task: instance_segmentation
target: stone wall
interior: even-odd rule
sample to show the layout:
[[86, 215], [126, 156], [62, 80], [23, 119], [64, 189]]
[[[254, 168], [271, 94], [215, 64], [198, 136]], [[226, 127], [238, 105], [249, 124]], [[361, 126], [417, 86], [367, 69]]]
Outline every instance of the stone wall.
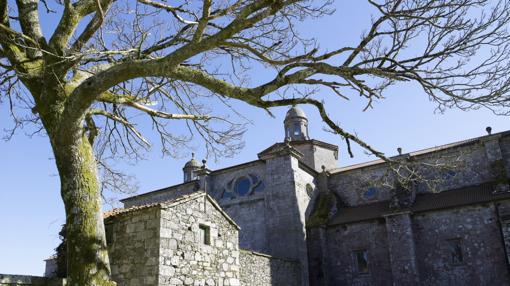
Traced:
[[249, 251], [241, 250], [240, 255], [240, 264], [241, 268], [240, 272], [241, 278], [241, 285], [252, 286], [266, 286], [275, 285], [296, 286], [301, 285], [300, 278], [300, 267], [298, 262], [289, 260], [281, 259], [258, 253]]
[[148, 208], [142, 209], [108, 218], [105, 224], [113, 280], [120, 285], [132, 286], [143, 285], [157, 285], [158, 272], [159, 240], [159, 229], [160, 213], [159, 206], [156, 206]]
[[160, 286], [173, 285], [216, 286], [235, 286], [240, 285], [239, 268], [238, 226], [227, 216], [213, 200], [202, 192], [198, 192], [178, 199], [155, 205], [122, 210], [106, 219], [106, 230], [111, 262], [113, 280], [120, 285], [156, 285]]
[[[325, 244], [326, 249], [323, 253], [327, 256], [323, 265], [323, 275], [326, 282], [324, 285], [392, 285], [391, 266], [388, 249], [387, 232], [385, 221], [382, 219], [378, 220], [346, 225], [339, 225], [326, 229]], [[366, 249], [368, 256], [368, 273], [357, 273], [354, 251], [360, 251]], [[313, 285], [320, 285], [315, 283], [310, 283]]]
[[394, 213], [385, 216], [387, 232], [388, 249], [391, 265], [392, 280], [403, 285], [418, 285], [420, 280], [419, 279], [415, 242], [415, 237], [412, 225], [411, 213], [407, 211]]
[[326, 148], [318, 146], [314, 146], [314, 169], [319, 172], [322, 171], [322, 167], [323, 165], [328, 169], [337, 168], [338, 166], [338, 150], [333, 150]]
[[[160, 226], [161, 230], [159, 266], [159, 286], [173, 285], [217, 286], [215, 285], [234, 286], [240, 285], [239, 266], [238, 229], [232, 222], [207, 199], [203, 196], [197, 199], [171, 206], [162, 210]], [[208, 229], [208, 242], [204, 242], [204, 228]]]
[[[232, 217], [241, 228], [239, 235], [240, 248], [248, 249], [260, 252], [268, 252], [268, 245], [266, 229], [265, 196], [270, 187], [266, 177], [265, 169], [267, 165], [262, 161], [255, 161], [235, 168], [230, 168], [213, 172], [210, 177], [210, 183], [208, 191], [218, 202], [227, 214]], [[236, 179], [247, 176], [254, 176], [264, 184], [264, 189], [246, 196], [231, 198], [222, 198], [222, 193], [229, 184], [234, 185]]]
[[[415, 233], [415, 241], [421, 282], [427, 285], [510, 285], [504, 247], [494, 206], [490, 203], [485, 205], [473, 206], [419, 214], [413, 215], [413, 226]], [[462, 262], [455, 264], [449, 255], [448, 240], [459, 239], [462, 252]]]
[[0, 286], [15, 286], [13, 285], [20, 286], [24, 285], [27, 286], [65, 286], [66, 284], [65, 279], [55, 278], [40, 277], [36, 276], [20, 275], [16, 275], [0, 274]]
[[[422, 154], [418, 151], [411, 154], [417, 154], [416, 159], [433, 165], [439, 163], [448, 165], [451, 169], [447, 170], [431, 167], [420, 171], [427, 179], [441, 179], [442, 181], [437, 187], [437, 191], [450, 190], [472, 185], [477, 185], [486, 182], [494, 180], [494, 175], [491, 162], [487, 157], [487, 151], [485, 146], [481, 139], [476, 140], [448, 148]], [[346, 169], [334, 173], [330, 176], [329, 187], [333, 191], [349, 206], [354, 206], [373, 203], [379, 201], [389, 200], [392, 195], [392, 190], [386, 187], [381, 186], [381, 178], [388, 173], [386, 164], [380, 163], [352, 169]], [[421, 193], [430, 191], [425, 184], [417, 185], [417, 191]]]
[[243, 249], [247, 249], [259, 252], [268, 253], [269, 249], [269, 245], [267, 237], [266, 224], [266, 219], [265, 196], [262, 194], [258, 194], [251, 197], [245, 198], [230, 202], [223, 202], [222, 207], [236, 222], [241, 228], [239, 235], [239, 247]]
[[138, 206], [147, 204], [151, 204], [170, 200], [175, 199], [182, 196], [187, 195], [197, 190], [198, 190], [198, 181], [192, 181], [186, 183], [155, 191], [135, 196], [121, 200], [124, 204], [124, 208], [128, 208], [134, 206]]
[[317, 143], [307, 142], [308, 143], [293, 144], [291, 143], [293, 147], [303, 154], [303, 157], [299, 159], [308, 166], [314, 169], [315, 171], [320, 172], [323, 165], [328, 169], [337, 168], [338, 150], [333, 150], [317, 145]]
[[266, 163], [267, 167], [266, 172], [266, 176], [271, 184], [270, 188], [266, 195], [266, 224], [270, 251], [267, 253], [273, 256], [291, 259], [295, 260], [299, 260], [302, 268], [301, 271], [303, 285], [308, 285], [308, 256], [306, 242], [305, 220], [304, 215], [307, 208], [303, 204], [307, 196], [304, 190], [300, 191], [296, 189], [296, 179], [303, 178], [298, 176], [300, 173], [298, 159], [292, 155], [288, 154], [284, 154], [267, 159]]
[[499, 224], [501, 228], [502, 237], [504, 241], [506, 261], [510, 268], [510, 200], [506, 200], [508, 201], [503, 201], [495, 204], [497, 211], [496, 215], [498, 216]]
[[[510, 280], [504, 239], [510, 240], [509, 227], [504, 217], [500, 218], [495, 204], [489, 203], [441, 210], [422, 212], [413, 214], [404, 212], [390, 215], [383, 219], [340, 225], [330, 226], [324, 229], [314, 228], [309, 230], [309, 241], [311, 285], [392, 285], [395, 280], [405, 285], [510, 285]], [[357, 273], [354, 251], [367, 250], [368, 258], [368, 273]], [[459, 245], [457, 258], [452, 257], [452, 243]], [[509, 207], [509, 202], [500, 202], [500, 208]]]
[[[310, 200], [307, 190], [307, 185], [314, 189], [314, 176], [300, 168], [297, 159], [289, 154], [281, 154], [267, 158], [263, 161], [257, 161], [243, 165], [238, 168], [216, 171], [211, 174], [212, 187], [209, 192], [216, 198], [222, 207], [236, 222], [241, 228], [239, 235], [240, 248], [301, 261], [303, 268], [300, 273], [306, 278], [307, 268], [306, 233], [304, 224], [306, 211]], [[262, 192], [243, 197], [222, 199], [220, 195], [227, 184], [237, 178], [248, 175], [255, 175], [263, 182], [265, 187]], [[303, 283], [307, 283], [307, 279], [302, 279]]]
[[502, 136], [499, 143], [500, 143], [500, 146], [502, 155], [506, 168], [507, 177], [510, 177], [510, 136]]

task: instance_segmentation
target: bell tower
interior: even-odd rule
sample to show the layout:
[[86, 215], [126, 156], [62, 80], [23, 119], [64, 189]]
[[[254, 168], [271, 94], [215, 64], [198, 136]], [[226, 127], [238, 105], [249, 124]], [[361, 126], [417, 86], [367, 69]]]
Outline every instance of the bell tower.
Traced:
[[196, 154], [192, 153], [192, 159], [187, 162], [183, 168], [184, 180], [184, 182], [189, 182], [197, 179], [198, 178], [197, 174], [201, 167], [199, 162], [195, 160], [195, 155]]
[[285, 141], [296, 141], [309, 140], [308, 129], [308, 120], [303, 110], [296, 106], [293, 106], [287, 113], [284, 121], [285, 133]]

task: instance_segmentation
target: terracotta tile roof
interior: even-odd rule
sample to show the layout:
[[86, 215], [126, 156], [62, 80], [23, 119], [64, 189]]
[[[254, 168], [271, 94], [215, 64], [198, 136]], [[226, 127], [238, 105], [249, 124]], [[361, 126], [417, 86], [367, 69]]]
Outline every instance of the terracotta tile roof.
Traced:
[[104, 219], [122, 214], [130, 213], [149, 208], [158, 206], [159, 207], [169, 207], [200, 197], [207, 195], [203, 191], [198, 191], [190, 194], [180, 196], [169, 200], [158, 202], [142, 205], [133, 206], [128, 208], [118, 208], [108, 211], [103, 214]]
[[[510, 199], [510, 193], [494, 193], [494, 183], [486, 183], [479, 185], [466, 187], [458, 189], [437, 193], [421, 194], [417, 195], [415, 203], [409, 210], [414, 213], [456, 207], [483, 203], [506, 199]], [[340, 208], [335, 216], [331, 218], [328, 224], [333, 225], [357, 222], [376, 219], [392, 213], [392, 210], [389, 209], [389, 201], [383, 201], [381, 202], [353, 207]]]
[[146, 209], [154, 207], [168, 208], [205, 196], [212, 205], [233, 225], [238, 229], [240, 229], [239, 225], [231, 218], [211, 196], [202, 191], [197, 191], [190, 194], [184, 195], [170, 200], [149, 204], [135, 206], [128, 208], [117, 208], [103, 213], [103, 218], [108, 219], [123, 214], [132, 213], [137, 211]]
[[121, 214], [130, 213], [140, 210], [146, 209], [157, 206], [161, 205], [161, 203], [152, 203], [154, 204], [149, 204], [137, 206], [135, 206], [128, 208], [115, 208], [111, 210], [107, 211], [103, 213], [103, 218], [105, 219], [116, 216]]

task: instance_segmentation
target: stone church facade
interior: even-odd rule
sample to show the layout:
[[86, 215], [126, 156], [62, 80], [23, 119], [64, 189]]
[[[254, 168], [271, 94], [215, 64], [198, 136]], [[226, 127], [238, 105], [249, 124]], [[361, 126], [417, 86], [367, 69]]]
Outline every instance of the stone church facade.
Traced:
[[301, 109], [293, 107], [288, 112], [284, 122], [285, 135], [284, 142], [274, 144], [258, 154], [258, 160], [218, 170], [211, 170], [193, 158], [183, 167], [184, 183], [123, 199], [124, 208], [111, 211], [104, 215], [113, 276], [120, 285], [441, 285], [510, 285], [510, 195], [508, 181], [510, 174], [510, 132], [488, 135], [421, 151], [398, 155], [392, 159], [419, 171], [420, 180], [412, 180], [406, 185], [398, 183], [390, 169], [400, 166], [377, 161], [341, 168], [337, 168], [338, 146], [309, 138], [307, 117]]

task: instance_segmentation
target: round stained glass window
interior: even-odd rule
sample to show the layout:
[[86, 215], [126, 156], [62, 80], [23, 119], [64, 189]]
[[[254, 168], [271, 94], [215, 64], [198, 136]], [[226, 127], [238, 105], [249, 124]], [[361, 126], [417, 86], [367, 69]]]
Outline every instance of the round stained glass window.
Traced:
[[242, 177], [238, 179], [237, 179], [235, 183], [234, 190], [235, 194], [239, 196], [244, 196], [249, 194], [251, 190], [251, 184], [252, 186], [251, 180], [247, 177]]
[[244, 175], [233, 179], [228, 182], [225, 187], [223, 191], [222, 198], [232, 199], [251, 195], [257, 193], [262, 193], [265, 189], [265, 185], [257, 176], [252, 174]]
[[364, 198], [370, 200], [375, 198], [378, 192], [378, 189], [375, 187], [369, 187], [365, 193], [363, 195]]

